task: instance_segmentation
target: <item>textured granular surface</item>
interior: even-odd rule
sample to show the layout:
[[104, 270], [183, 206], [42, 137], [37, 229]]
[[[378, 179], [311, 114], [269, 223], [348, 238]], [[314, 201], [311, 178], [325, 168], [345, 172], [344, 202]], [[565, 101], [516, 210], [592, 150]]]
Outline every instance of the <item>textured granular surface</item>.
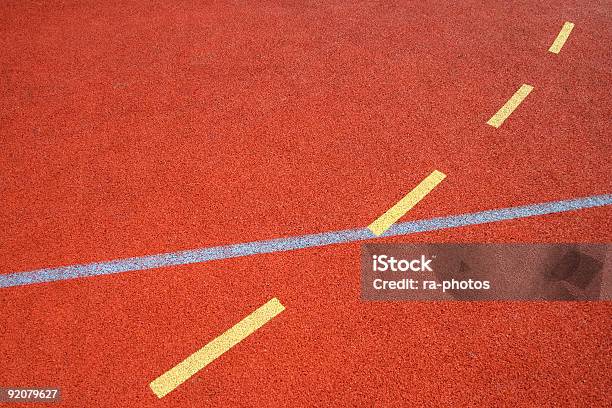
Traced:
[[[436, 168], [448, 177], [401, 220], [418, 219], [611, 193], [611, 6], [602, 1], [525, 2], [462, 1], [398, 2], [18, 1], [4, 0], [0, 10], [0, 274], [348, 228], [367, 226]], [[61, 386], [63, 407], [328, 406], [603, 406], [610, 405], [611, 303], [527, 303], [509, 302], [361, 302], [359, 291], [359, 244], [355, 243], [206, 263], [0, 289], [0, 386]], [[602, 208], [398, 237], [385, 242], [609, 242], [612, 237], [612, 208]], [[274, 296], [287, 310], [161, 400], [154, 396], [147, 384]], [[535, 88], [498, 130], [485, 123], [524, 83]], [[566, 20], [576, 25], [559, 55], [547, 51]]]

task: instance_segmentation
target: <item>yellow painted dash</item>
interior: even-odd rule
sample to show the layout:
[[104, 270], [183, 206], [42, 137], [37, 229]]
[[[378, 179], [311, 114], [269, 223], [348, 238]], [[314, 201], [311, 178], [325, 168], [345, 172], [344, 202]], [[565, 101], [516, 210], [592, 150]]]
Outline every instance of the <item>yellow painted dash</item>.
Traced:
[[160, 376], [149, 384], [152, 391], [156, 394], [158, 398], [162, 398], [199, 371], [257, 330], [285, 309], [278, 299], [273, 298], [262, 306], [246, 317], [224, 333], [213, 340], [202, 348], [191, 355], [174, 367]]
[[367, 227], [375, 236], [380, 236], [408, 211], [412, 208], [419, 202], [447, 176], [439, 171], [435, 170], [422, 181], [410, 192], [397, 203]]
[[503, 123], [529, 94], [533, 89], [532, 85], [523, 84], [507, 102], [491, 117], [487, 123], [488, 124], [498, 129]]
[[574, 27], [574, 23], [570, 22], [565, 22], [558, 35], [549, 49], [549, 51], [553, 53], [558, 54], [564, 45]]

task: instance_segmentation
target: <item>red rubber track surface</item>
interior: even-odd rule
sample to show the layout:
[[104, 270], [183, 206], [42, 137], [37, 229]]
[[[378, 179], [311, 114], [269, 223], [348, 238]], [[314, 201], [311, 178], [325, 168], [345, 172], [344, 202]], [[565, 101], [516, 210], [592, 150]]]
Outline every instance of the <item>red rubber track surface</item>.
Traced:
[[[51, 2], [19, 0], [0, 4], [0, 274], [368, 225], [435, 168], [449, 175], [446, 180], [402, 220], [427, 218], [612, 192], [610, 157], [612, 7], [606, 1], [251, 2], [77, 1]], [[611, 303], [366, 303], [359, 301], [359, 243], [0, 290], [0, 386], [62, 386], [63, 406], [155, 407], [248, 406], [603, 406], [610, 403]], [[612, 238], [612, 209], [605, 208], [387, 239], [393, 242], [607, 242]], [[287, 307], [283, 313], [160, 401], [147, 384], [274, 296]], [[485, 123], [524, 82], [535, 88], [499, 130]], [[547, 51], [566, 20], [576, 25], [559, 55]]]

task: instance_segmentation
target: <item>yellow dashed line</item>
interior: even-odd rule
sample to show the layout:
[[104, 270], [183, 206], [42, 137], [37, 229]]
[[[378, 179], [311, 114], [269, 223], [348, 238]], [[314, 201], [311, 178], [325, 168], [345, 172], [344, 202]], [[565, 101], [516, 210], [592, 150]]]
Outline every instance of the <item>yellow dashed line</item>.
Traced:
[[285, 309], [278, 299], [273, 298], [231, 328], [177, 365], [150, 383], [149, 385], [152, 391], [160, 398], [162, 398], [199, 371], [226, 352], [231, 348], [243, 340]]
[[533, 89], [532, 85], [523, 84], [515, 93], [495, 114], [491, 117], [487, 123], [488, 124], [498, 129], [503, 123], [518, 106], [527, 96]]
[[374, 235], [379, 236], [383, 234], [387, 229], [420, 201], [447, 176], [445, 174], [439, 171], [435, 170], [402, 199], [396, 204], [367, 227]]
[[553, 53], [558, 54], [563, 46], [567, 40], [571, 32], [574, 27], [574, 23], [570, 22], [565, 22], [561, 30], [558, 35], [549, 49], [549, 51]]

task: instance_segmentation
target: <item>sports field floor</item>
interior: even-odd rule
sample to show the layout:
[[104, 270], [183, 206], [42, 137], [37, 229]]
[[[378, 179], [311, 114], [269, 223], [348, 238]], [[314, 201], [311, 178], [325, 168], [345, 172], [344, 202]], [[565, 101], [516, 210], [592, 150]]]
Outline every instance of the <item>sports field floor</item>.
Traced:
[[[472, 225], [450, 225], [375, 239], [379, 242], [610, 242], [612, 238], [612, 107], [612, 4], [607, 1], [124, 1], [56, 1], [4, 0], [0, 5], [0, 387], [61, 387], [61, 402], [47, 406], [86, 407], [261, 407], [284, 406], [602, 407], [612, 405], [612, 303], [606, 302], [365, 302], [360, 299], [360, 244], [365, 241], [352, 237], [332, 243], [335, 232], [365, 228], [436, 169], [447, 178], [402, 218], [401, 222], [442, 218], [549, 203], [544, 215], [519, 212], [505, 220], [484, 219]], [[161, 399], [154, 394], [149, 383], [275, 297], [286, 309]], [[534, 88], [498, 128], [487, 123], [524, 83]], [[575, 24], [559, 53], [548, 51], [567, 21]], [[317, 244], [294, 250], [285, 246], [310, 234], [325, 234]], [[192, 263], [180, 256], [187, 249], [203, 256]], [[236, 252], [236, 244], [247, 244], [253, 254]]]

